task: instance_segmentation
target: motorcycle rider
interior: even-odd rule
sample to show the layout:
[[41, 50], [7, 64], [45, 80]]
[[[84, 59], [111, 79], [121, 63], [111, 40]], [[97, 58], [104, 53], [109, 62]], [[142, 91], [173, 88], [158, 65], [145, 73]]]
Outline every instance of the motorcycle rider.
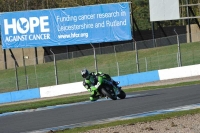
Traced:
[[121, 90], [121, 87], [118, 87], [119, 82], [114, 81], [108, 74], [105, 74], [101, 72], [94, 72], [88, 73], [90, 72], [86, 69], [83, 69], [81, 72], [82, 77], [84, 78], [83, 82], [83, 86], [90, 92], [91, 92], [90, 100], [92, 101], [96, 101], [101, 96], [97, 95], [97, 90], [101, 85], [102, 83], [106, 81], [107, 82], [114, 86], [114, 88], [119, 88], [117, 89]]

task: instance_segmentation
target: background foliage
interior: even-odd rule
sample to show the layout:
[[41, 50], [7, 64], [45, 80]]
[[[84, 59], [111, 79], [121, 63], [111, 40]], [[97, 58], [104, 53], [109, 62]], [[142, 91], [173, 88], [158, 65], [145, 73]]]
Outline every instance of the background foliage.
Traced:
[[[149, 0], [0, 0], [0, 12], [20, 11], [27, 10], [49, 9], [52, 8], [62, 8], [80, 6], [86, 5], [101, 4], [107, 3], [124, 2], [131, 2], [132, 4], [132, 11], [135, 19], [137, 23], [140, 30], [144, 30], [151, 29], [150, 17], [149, 10]], [[161, 24], [164, 28], [166, 26], [170, 26], [185, 25], [186, 24], [185, 20], [179, 20], [175, 21], [166, 21], [161, 23]], [[180, 10], [181, 16], [186, 16], [186, 9], [185, 7], [181, 7]], [[199, 6], [197, 5], [198, 6], [193, 6], [193, 9], [195, 13], [195, 15], [199, 15]], [[189, 4], [196, 3], [198, 3], [200, 0], [188, 0]], [[180, 5], [182, 5], [186, 4], [186, 0], [178, 0], [180, 1]]]

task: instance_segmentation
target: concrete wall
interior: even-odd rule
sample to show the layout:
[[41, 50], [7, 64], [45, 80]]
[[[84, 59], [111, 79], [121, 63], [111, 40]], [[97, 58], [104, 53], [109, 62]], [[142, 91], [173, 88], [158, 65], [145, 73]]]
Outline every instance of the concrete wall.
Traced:
[[[32, 65], [36, 63], [35, 54], [35, 48], [27, 48], [21, 49], [23, 48], [19, 48], [17, 49], [11, 49], [11, 50], [13, 54], [16, 59], [19, 66], [23, 66], [23, 51], [21, 50], [24, 50], [24, 57], [28, 57], [29, 58], [25, 59], [25, 64], [28, 65]], [[14, 68], [14, 62], [11, 56], [11, 53], [8, 48], [6, 51], [5, 49], [6, 54], [7, 66], [7, 68]], [[38, 64], [43, 63], [44, 59], [44, 52], [43, 48], [37, 48]], [[5, 68], [4, 58], [4, 54], [3, 50], [1, 50], [0, 55], [0, 70], [6, 69]], [[2, 46], [0, 44], [0, 49], [2, 49]]]
[[[4, 61], [3, 50], [1, 48], [0, 53], [0, 70], [4, 69]], [[0, 47], [1, 47], [1, 46], [0, 45]]]
[[[200, 30], [197, 24], [191, 24], [191, 42], [198, 42], [200, 41]], [[188, 34], [189, 33], [189, 29], [187, 24], [187, 44], [188, 43], [190, 42], [190, 34]]]
[[27, 90], [16, 91], [4, 93], [1, 93], [0, 96], [0, 104], [3, 103], [15, 102], [18, 101], [27, 100], [40, 98], [40, 95], [39, 88], [36, 88]]

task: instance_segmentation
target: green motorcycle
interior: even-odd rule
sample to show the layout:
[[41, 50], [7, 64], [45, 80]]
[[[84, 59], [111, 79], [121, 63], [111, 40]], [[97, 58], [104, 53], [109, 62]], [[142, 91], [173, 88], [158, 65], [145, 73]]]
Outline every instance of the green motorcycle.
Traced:
[[100, 85], [97, 91], [98, 95], [101, 97], [109, 98], [113, 100], [117, 100], [117, 97], [121, 99], [125, 99], [126, 95], [126, 93], [120, 88], [122, 87], [117, 87], [110, 83], [111, 82], [106, 82], [104, 79], [105, 82]]

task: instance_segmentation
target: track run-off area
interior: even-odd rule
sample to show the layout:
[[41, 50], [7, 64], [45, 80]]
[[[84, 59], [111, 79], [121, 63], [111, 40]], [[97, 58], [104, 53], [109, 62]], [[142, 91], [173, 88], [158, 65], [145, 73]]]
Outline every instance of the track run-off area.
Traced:
[[194, 85], [190, 86], [177, 87], [162, 89], [129, 93], [127, 93], [126, 99], [120, 100], [101, 99], [95, 102], [86, 101], [78, 103], [53, 106], [48, 107], [29, 110], [0, 114], [0, 131], [4, 133], [20, 133], [24, 132], [28, 133], [35, 132], [39, 133], [43, 133], [47, 132], [51, 130], [59, 130], [67, 128], [72, 128], [82, 126], [88, 126], [93, 124], [104, 123], [119, 120], [123, 120], [153, 115], [171, 112], [183, 110], [187, 110], [196, 108], [200, 108], [200, 90], [199, 92], [200, 85]]

